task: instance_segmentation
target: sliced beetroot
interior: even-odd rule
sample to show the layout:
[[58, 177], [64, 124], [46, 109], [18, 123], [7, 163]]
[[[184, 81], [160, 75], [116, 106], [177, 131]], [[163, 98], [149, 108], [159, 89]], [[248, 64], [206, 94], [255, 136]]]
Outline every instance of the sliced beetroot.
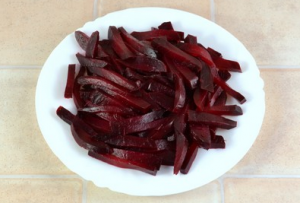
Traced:
[[67, 80], [65, 88], [64, 97], [67, 98], [72, 98], [74, 82], [75, 78], [75, 71], [76, 65], [74, 64], [70, 64], [68, 67], [68, 71]]
[[184, 42], [189, 44], [193, 44], [197, 45], [197, 37], [192, 35], [188, 34], [184, 40]]
[[208, 92], [205, 90], [203, 90], [198, 88], [194, 91], [193, 98], [194, 103], [200, 111], [202, 111], [205, 105], [206, 105]]
[[159, 24], [158, 29], [169, 30], [174, 30], [172, 23], [169, 21], [167, 22], [163, 22], [160, 26]]
[[225, 70], [219, 70], [218, 73], [219, 77], [223, 80], [226, 81], [230, 79], [231, 77], [231, 75], [229, 71]]
[[196, 71], [200, 71], [202, 67], [202, 65], [199, 60], [198, 60], [192, 56], [184, 52], [169, 42], [164, 38], [157, 38], [152, 41], [152, 46], [160, 53], [167, 56], [172, 58], [176, 61], [180, 63], [184, 64], [188, 67], [191, 68]]
[[144, 54], [150, 57], [156, 57], [156, 54], [154, 50], [151, 46], [147, 44], [142, 42], [143, 41], [138, 40], [127, 32], [123, 27], [121, 27], [117, 29], [120, 31], [121, 35], [125, 42], [126, 42], [133, 48], [139, 52]]
[[74, 139], [77, 143], [80, 146], [88, 150], [96, 147], [97, 148], [103, 153], [107, 153], [110, 151], [110, 147], [106, 144], [103, 142], [99, 140], [94, 136], [92, 136], [79, 125], [79, 124], [75, 122], [71, 124], [71, 131]]
[[210, 128], [206, 125], [190, 125], [190, 134], [192, 138], [198, 146], [203, 148], [205, 149], [209, 149], [211, 145], [211, 135]]
[[188, 174], [189, 171], [197, 155], [198, 150], [198, 146], [194, 141], [188, 148], [185, 159], [181, 167], [180, 172], [183, 174]]
[[120, 63], [129, 68], [136, 70], [148, 72], [166, 72], [166, 68], [165, 64], [161, 61], [155, 58], [150, 57], [146, 56], [135, 56], [137, 57], [133, 57], [126, 60], [116, 60]]
[[89, 39], [88, 35], [87, 35], [81, 31], [77, 30], [76, 32], [75, 30], [75, 38], [80, 47], [84, 50], [86, 50], [86, 49]]
[[211, 70], [205, 63], [202, 67], [202, 69], [200, 75], [200, 86], [202, 90], [206, 90], [210, 92], [213, 92], [214, 90], [214, 84], [213, 77], [211, 71]]
[[224, 105], [226, 104], [227, 99], [227, 95], [225, 91], [222, 91], [222, 92], [216, 99], [213, 105], [215, 106]]
[[[93, 150], [89, 150], [88, 155], [92, 157], [112, 165], [122, 168], [133, 169], [138, 170], [143, 172], [148, 173], [152, 175], [156, 175], [158, 166], [157, 166], [150, 164], [146, 164], [144, 163], [140, 160], [129, 160], [125, 157], [127, 156], [121, 156], [119, 157], [112, 154], [107, 154], [103, 153]], [[149, 157], [145, 158], [143, 159], [145, 160]]]
[[[209, 99], [208, 103], [209, 101], [209, 106], [213, 106], [215, 103], [217, 99], [224, 91], [220, 86], [216, 86], [214, 89], [214, 92], [209, 94]], [[226, 104], [226, 99], [225, 102]]]
[[175, 131], [176, 143], [176, 151], [174, 167], [173, 173], [176, 175], [177, 175], [181, 168], [185, 159], [188, 147], [188, 141], [183, 133], [178, 131]]
[[166, 85], [161, 83], [162, 82], [158, 82], [153, 79], [150, 79], [148, 83], [147, 88], [148, 91], [159, 92], [163, 93], [171, 97], [174, 97], [175, 93], [174, 89]]
[[244, 104], [242, 103], [246, 102], [246, 98], [240, 93], [231, 88], [229, 85], [219, 78], [215, 77], [214, 78], [214, 82], [218, 85], [225, 91], [234, 98], [239, 101], [240, 104]]
[[226, 145], [225, 141], [223, 137], [219, 135], [216, 135], [214, 139], [212, 139], [211, 147], [209, 148], [213, 149], [217, 149], [221, 148], [224, 149]]
[[75, 120], [76, 116], [66, 109], [64, 107], [60, 106], [59, 106], [56, 111], [56, 114], [64, 121], [70, 125], [71, 125], [71, 123]]
[[100, 32], [96, 31], [92, 33], [88, 41], [86, 49], [86, 57], [91, 58], [95, 58], [97, 56], [98, 52], [98, 45], [99, 37], [99, 33]]
[[79, 53], [77, 53], [76, 56], [79, 62], [82, 66], [89, 67], [97, 67], [101, 68], [106, 66], [107, 64], [108, 63], [102, 60], [89, 58], [88, 58], [84, 56]]
[[183, 40], [183, 33], [181, 32], [174, 31], [172, 30], [159, 29], [155, 30], [140, 32], [132, 32], [131, 35], [137, 39], [142, 41], [143, 40], [153, 40], [157, 38], [164, 37], [169, 41], [176, 41]]
[[147, 123], [135, 124], [128, 126], [124, 126], [124, 130], [126, 134], [129, 134], [144, 131], [154, 129], [159, 127], [163, 124], [169, 119], [167, 118], [164, 118], [160, 119], [153, 121]]
[[175, 76], [175, 92], [174, 103], [174, 107], [173, 112], [178, 112], [184, 107], [186, 99], [186, 92], [183, 81], [179, 76]]
[[180, 49], [189, 54], [195, 57], [199, 58], [205, 62], [208, 66], [213, 66], [215, 65], [213, 60], [210, 55], [208, 51], [204, 48], [203, 47], [196, 44], [186, 43], [179, 43], [178, 46]]
[[170, 72], [171, 72], [174, 74], [180, 74], [184, 80], [187, 85], [192, 89], [193, 89], [197, 86], [198, 80], [198, 76], [192, 71], [189, 68], [178, 63], [174, 63], [174, 62], [171, 58], [165, 57], [163, 59], [165, 64], [166, 64]]
[[164, 109], [169, 111], [173, 109], [174, 105], [174, 98], [168, 96], [162, 93], [158, 92], [151, 92], [148, 94], [150, 98], [154, 101], [160, 106]]
[[225, 129], [230, 129], [236, 127], [237, 123], [237, 122], [220, 116], [212, 114], [202, 112], [198, 112], [190, 110], [189, 112], [188, 110], [188, 121], [191, 123], [198, 124], [202, 124]]
[[211, 113], [217, 115], [229, 115], [234, 116], [243, 115], [243, 112], [240, 106], [236, 105], [224, 105], [220, 106], [221, 105], [217, 106], [213, 106], [204, 108], [204, 112]]
[[130, 80], [129, 80], [123, 76], [116, 72], [108, 69], [95, 67], [89, 67], [88, 69], [93, 73], [106, 79], [109, 80], [114, 83], [129, 90], [129, 91], [133, 91], [137, 90], [138, 87], [137, 87], [136, 83], [135, 83]]
[[81, 85], [78, 82], [78, 78], [79, 78], [85, 75], [86, 70], [84, 66], [80, 66], [80, 69], [75, 79], [73, 87], [73, 100], [75, 104], [76, 107], [79, 108], [83, 107], [84, 105], [84, 101], [81, 99], [80, 94]]
[[108, 30], [108, 40], [109, 38], [112, 42], [112, 47], [116, 54], [123, 60], [128, 58], [136, 56], [129, 50], [129, 49], [125, 44], [121, 36], [119, 31], [118, 30], [115, 26], [110, 26]]
[[113, 26], [109, 27], [108, 38], [99, 40], [100, 33], [96, 31], [89, 37], [81, 31], [75, 31], [75, 37], [80, 47], [85, 50], [85, 54], [75, 54], [81, 66], [76, 78], [72, 72], [73, 81], [68, 79], [68, 83], [73, 83], [72, 96], [77, 109], [76, 116], [61, 106], [57, 110], [57, 115], [71, 126], [71, 132], [78, 145], [88, 149], [90, 156], [116, 166], [138, 170], [154, 175], [161, 165], [174, 166], [173, 174], [187, 174], [196, 156], [199, 147], [204, 149], [225, 148], [225, 139], [216, 133], [219, 128], [230, 129], [237, 126], [237, 122], [226, 118], [221, 115], [237, 116], [242, 114], [242, 110], [238, 105], [227, 105], [227, 97], [231, 96], [241, 103], [246, 101], [245, 97], [240, 93], [232, 89], [226, 82], [231, 76], [230, 71], [239, 71], [239, 64], [223, 58], [220, 53], [197, 42], [197, 37], [188, 34], [184, 39], [184, 33], [175, 30], [171, 22], [165, 22], [150, 31], [128, 33], [123, 27], [117, 28]]

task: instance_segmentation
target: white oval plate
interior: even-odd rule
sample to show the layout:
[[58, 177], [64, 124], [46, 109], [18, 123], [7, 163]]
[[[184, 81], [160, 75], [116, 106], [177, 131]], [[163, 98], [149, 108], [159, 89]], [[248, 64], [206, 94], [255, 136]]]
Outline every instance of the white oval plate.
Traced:
[[[228, 83], [236, 90], [242, 93], [248, 101], [241, 106], [245, 115], [231, 118], [238, 121], [238, 127], [228, 131], [219, 131], [218, 133], [224, 136], [227, 145], [225, 149], [207, 151], [200, 149], [191, 169], [187, 175], [173, 175], [171, 167], [163, 167], [155, 177], [135, 170], [118, 168], [89, 157], [86, 150], [79, 147], [74, 141], [70, 131], [70, 127], [56, 115], [56, 108], [61, 105], [76, 114], [76, 109], [71, 99], [64, 99], [64, 90], [66, 82], [68, 64], [74, 63], [78, 64], [75, 54], [79, 52], [84, 53], [82, 49], [78, 46], [73, 33], [67, 36], [53, 51], [45, 63], [39, 77], [36, 92], [36, 110], [38, 122], [42, 133], [47, 143], [54, 153], [68, 168], [87, 180], [93, 181], [98, 187], [106, 187], [114, 191], [139, 196], [159, 196], [180, 193], [202, 186], [216, 179], [228, 171], [243, 158], [254, 142], [259, 133], [265, 112], [265, 97], [263, 89], [264, 84], [259, 74], [259, 70], [252, 56], [242, 44], [231, 34], [219, 26], [199, 16], [179, 10], [160, 8], [136, 8], [115, 12], [87, 23], [80, 30], [90, 35], [94, 30], [99, 30], [101, 39], [107, 38], [107, 30], [109, 25], [122, 26], [128, 31], [144, 31], [157, 26], [166, 21], [171, 21], [175, 29], [197, 36], [199, 42], [206, 46], [212, 47], [223, 54], [224, 58], [235, 60], [240, 63], [243, 73], [234, 73]], [[231, 99], [231, 103], [237, 102]]]

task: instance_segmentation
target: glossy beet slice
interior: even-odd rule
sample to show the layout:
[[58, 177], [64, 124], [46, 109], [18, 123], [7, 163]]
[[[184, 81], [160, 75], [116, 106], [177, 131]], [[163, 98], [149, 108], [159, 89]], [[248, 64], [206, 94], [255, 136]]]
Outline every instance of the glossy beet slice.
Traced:
[[199, 58], [205, 62], [208, 66], [215, 66], [214, 62], [209, 53], [204, 47], [200, 46], [197, 44], [183, 43], [179, 43], [178, 46], [180, 49], [189, 54], [195, 57]]
[[123, 124], [126, 125], [132, 125], [148, 123], [158, 119], [161, 119], [163, 116], [165, 112], [164, 110], [160, 110], [158, 111], [153, 111], [145, 114], [132, 117], [128, 118], [123, 120]]
[[223, 80], [226, 81], [230, 79], [231, 77], [231, 73], [229, 71], [225, 70], [219, 70], [218, 73], [219, 77]]
[[214, 77], [214, 82], [218, 85], [230, 95], [237, 100], [238, 100], [240, 104], [244, 104], [242, 103], [246, 102], [246, 98], [240, 93], [234, 90], [225, 82], [219, 78], [218, 77]]
[[202, 69], [200, 75], [200, 85], [201, 89], [206, 90], [210, 92], [213, 92], [214, 90], [214, 83], [212, 73], [211, 74], [211, 69], [205, 64], [203, 64]]
[[129, 49], [125, 44], [121, 36], [119, 31], [118, 30], [115, 26], [110, 26], [108, 30], [108, 40], [109, 38], [112, 42], [112, 47], [116, 54], [123, 60], [128, 58], [136, 56], [129, 50]]
[[189, 171], [197, 155], [198, 151], [198, 146], [197, 144], [193, 142], [189, 147], [187, 151], [187, 153], [184, 161], [181, 167], [180, 172], [183, 174], [187, 174]]
[[216, 135], [214, 139], [212, 139], [211, 147], [209, 148], [213, 149], [217, 149], [221, 148], [224, 149], [226, 145], [225, 141], [223, 137], [219, 135]]
[[160, 106], [164, 109], [167, 110], [171, 111], [173, 109], [174, 105], [174, 98], [168, 96], [160, 92], [152, 92], [148, 93], [149, 97]]
[[91, 58], [95, 58], [97, 56], [98, 52], [98, 45], [99, 37], [99, 33], [100, 32], [96, 31], [92, 33], [88, 41], [86, 49], [86, 57]]
[[75, 30], [75, 38], [80, 47], [84, 50], [86, 50], [87, 45], [89, 40], [89, 38], [86, 34], [81, 31], [77, 30], [76, 32]]
[[148, 137], [155, 140], [164, 139], [173, 132], [173, 128], [174, 118], [170, 118], [165, 121], [167, 122], [165, 122], [157, 128], [152, 130], [148, 135]]
[[124, 126], [125, 135], [126, 134], [128, 134], [140, 132], [157, 128], [159, 127], [166, 122], [168, 118], [163, 118], [153, 121], [147, 123], [135, 124]]
[[73, 100], [74, 102], [76, 107], [79, 108], [83, 107], [84, 106], [84, 102], [81, 98], [80, 93], [81, 86], [78, 82], [78, 78], [79, 78], [85, 75], [86, 70], [84, 66], [80, 66], [80, 69], [75, 79], [75, 81], [73, 87]]
[[79, 62], [82, 66], [89, 67], [101, 67], [99, 68], [105, 67], [108, 63], [102, 60], [97, 59], [87, 58], [79, 53], [77, 53], [76, 56]]
[[110, 135], [112, 131], [111, 127], [110, 122], [99, 117], [93, 114], [87, 113], [79, 113], [79, 117], [86, 123], [92, 127], [93, 129], [99, 133], [100, 133], [101, 131], [101, 135], [99, 134], [96, 136], [99, 137], [100, 135], [100, 140], [104, 140], [108, 138], [106, 137]]
[[174, 167], [173, 173], [176, 175], [177, 175], [181, 168], [183, 164], [184, 160], [185, 159], [188, 147], [188, 141], [183, 133], [178, 131], [175, 131], [176, 143], [176, 151]]
[[154, 79], [150, 79], [148, 82], [147, 88], [146, 88], [148, 91], [159, 92], [163, 93], [171, 97], [174, 97], [175, 93], [174, 89], [166, 85], [156, 81]]
[[238, 62], [230, 60], [224, 59], [220, 53], [216, 51], [211, 48], [208, 48], [207, 50], [210, 54], [216, 66], [219, 70], [223, 70], [235, 72], [242, 72], [241, 68]]
[[76, 118], [77, 117], [68, 110], [61, 106], [59, 106], [56, 111], [56, 114], [64, 121], [70, 125], [71, 125], [71, 124]]
[[167, 57], [163, 57], [163, 60], [164, 62], [167, 66], [168, 70], [174, 74], [180, 74], [183, 78], [186, 84], [192, 89], [194, 89], [197, 85], [198, 81], [198, 77], [195, 73], [185, 66], [181, 65], [182, 64], [176, 63], [173, 60], [173, 59]]
[[118, 148], [134, 149], [147, 150], [151, 150], [155, 151], [157, 148], [155, 141], [147, 138], [138, 137], [129, 135], [124, 135], [126, 136], [114, 136], [106, 140], [105, 143]]
[[75, 64], [70, 64], [68, 67], [68, 73], [66, 85], [64, 93], [64, 97], [67, 98], [72, 98], [74, 82], [75, 78], [75, 68], [76, 68]]
[[137, 90], [138, 87], [137, 87], [136, 83], [135, 83], [130, 80], [129, 80], [120, 74], [108, 69], [95, 67], [89, 67], [88, 69], [93, 73], [106, 79], [109, 80], [114, 83], [129, 90], [129, 91], [133, 91]]
[[103, 112], [110, 113], [123, 114], [124, 112], [125, 111], [121, 108], [117, 106], [109, 106], [105, 105], [101, 106], [97, 105], [97, 106], [81, 108], [78, 109], [78, 111], [86, 112], [91, 113], [98, 113]]
[[184, 42], [189, 44], [193, 44], [197, 45], [197, 37], [192, 35], [188, 34], [184, 40]]
[[217, 127], [225, 129], [230, 129], [236, 127], [237, 123], [237, 122], [220, 116], [203, 112], [198, 112], [190, 110], [188, 112], [188, 120], [190, 123], [199, 124], [203, 124], [208, 125], [213, 127]]
[[213, 106], [204, 108], [204, 112], [211, 113], [217, 115], [229, 115], [234, 116], [243, 115], [243, 112], [240, 106], [236, 105], [224, 105], [220, 106]]
[[126, 60], [116, 60], [120, 63], [129, 68], [136, 70], [147, 72], [167, 72], [165, 64], [161, 61], [155, 58], [150, 57], [146, 56], [135, 56], [137, 57], [133, 57]]
[[119, 157], [112, 154], [104, 154], [100, 152], [100, 153], [94, 150], [89, 150], [88, 155], [92, 157], [107, 163], [121, 168], [133, 169], [141, 171], [152, 175], [156, 175], [158, 167], [151, 164], [146, 164], [141, 161], [129, 160], [125, 157], [123, 156]]
[[211, 133], [209, 127], [206, 125], [190, 125], [190, 134], [193, 140], [197, 143], [199, 147], [201, 147], [205, 149], [209, 149], [211, 145]]
[[160, 26], [159, 24], [158, 29], [170, 30], [174, 30], [172, 23], [169, 21], [167, 22], [163, 22]]
[[157, 171], [160, 167], [161, 163], [161, 158], [156, 154], [139, 152], [127, 150], [122, 149], [118, 149], [114, 148], [113, 151], [112, 155], [113, 155], [120, 158], [125, 158], [125, 156], [127, 160], [135, 160], [139, 162], [157, 167]]
[[118, 28], [119, 31], [120, 32], [123, 39], [123, 40], [127, 43], [133, 48], [139, 52], [144, 54], [150, 57], [156, 57], [156, 54], [153, 48], [149, 45], [138, 40], [130, 34], [122, 27]]
[[183, 33], [181, 32], [174, 31], [172, 30], [159, 29], [155, 30], [140, 32], [132, 32], [131, 35], [137, 39], [140, 40], [151, 40], [162, 37], [167, 37], [165, 38], [169, 41], [176, 41], [183, 40]]
[[82, 85], [93, 85], [100, 88], [101, 89], [109, 89], [117, 92], [123, 95], [129, 95], [130, 93], [125, 89], [102, 77], [96, 76], [83, 76], [78, 79], [78, 83]]
[[100, 149], [102, 153], [107, 153], [110, 151], [110, 147], [106, 144], [103, 142], [99, 140], [94, 136], [91, 136], [88, 132], [84, 130], [80, 124], [76, 122], [75, 122], [71, 124], [71, 131], [75, 141], [76, 141], [78, 145], [88, 150], [96, 147], [99, 151]]
[[211, 106], [213, 106], [215, 102], [222, 92], [224, 92], [224, 90], [219, 86], [215, 86], [214, 91], [215, 92], [209, 93], [208, 98], [209, 102], [208, 100], [208, 105]]
[[227, 95], [225, 91], [222, 91], [222, 92], [216, 99], [213, 105], [215, 106], [224, 105], [226, 104], [227, 99]]
[[174, 103], [174, 107], [173, 111], [176, 112], [178, 112], [184, 107], [186, 99], [186, 92], [185, 87], [183, 81], [179, 76], [176, 76], [174, 77], [175, 81], [175, 92]]
[[194, 91], [193, 98], [194, 103], [200, 111], [202, 111], [205, 105], [206, 105], [208, 92], [205, 90], [203, 90], [198, 88]]
[[176, 61], [180, 63], [184, 64], [188, 67], [191, 68], [196, 71], [200, 71], [202, 67], [202, 65], [199, 60], [198, 60], [192, 56], [184, 52], [169, 42], [164, 38], [157, 38], [152, 41], [152, 46], [160, 53], [167, 56], [168, 57], [172, 58]]

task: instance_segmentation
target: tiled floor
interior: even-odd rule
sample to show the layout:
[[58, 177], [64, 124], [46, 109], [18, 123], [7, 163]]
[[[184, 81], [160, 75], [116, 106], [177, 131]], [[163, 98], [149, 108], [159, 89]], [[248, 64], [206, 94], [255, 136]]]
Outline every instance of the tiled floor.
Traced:
[[[125, 0], [121, 1], [109, 0], [64, 0], [20, 1], [1, 0], [0, 7], [0, 24], [1, 28], [0, 37], [2, 44], [0, 51], [0, 144], [0, 202], [8, 203], [21, 202], [80, 202], [84, 203], [105, 202], [200, 202], [221, 203], [250, 202], [299, 202], [300, 174], [300, 164], [298, 127], [300, 123], [300, 79], [300, 20], [299, 16], [300, 2], [295, 0], [286, 1], [276, 0], [254, 1], [238, 0], [187, 0], [159, 1]], [[264, 122], [259, 136], [247, 155], [232, 169], [222, 177], [200, 188], [185, 193], [163, 197], [133, 197], [96, 187], [93, 183], [83, 180], [65, 167], [51, 151], [42, 137], [37, 124], [35, 112], [35, 89], [40, 70], [45, 60], [58, 43], [68, 34], [94, 18], [117, 10], [144, 6], [168, 7], [184, 10], [204, 17], [213, 21], [222, 26], [240, 39], [254, 56], [261, 70], [261, 76], [265, 82], [266, 102], [266, 112]]]

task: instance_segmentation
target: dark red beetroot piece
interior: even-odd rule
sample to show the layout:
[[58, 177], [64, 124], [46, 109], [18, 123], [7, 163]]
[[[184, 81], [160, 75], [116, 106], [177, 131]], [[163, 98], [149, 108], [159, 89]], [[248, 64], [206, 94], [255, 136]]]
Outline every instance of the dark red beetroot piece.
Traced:
[[75, 68], [76, 68], [75, 64], [70, 64], [68, 67], [68, 73], [66, 85], [64, 95], [65, 98], [72, 98], [74, 82], [75, 78]]
[[123, 28], [109, 27], [108, 39], [99, 39], [100, 34], [96, 31], [89, 37], [81, 31], [75, 31], [75, 37], [80, 47], [86, 51], [85, 55], [75, 54], [81, 66], [76, 78], [71, 69], [67, 82], [74, 86], [65, 91], [69, 97], [71, 91], [77, 110], [77, 116], [62, 107], [57, 108], [57, 115], [71, 126], [71, 132], [78, 145], [88, 150], [90, 156], [117, 167], [133, 169], [155, 175], [159, 169], [161, 165], [173, 166], [173, 174], [187, 174], [191, 167], [197, 154], [198, 148], [206, 149], [225, 148], [225, 139], [220, 135], [215, 135], [218, 128], [230, 129], [236, 127], [237, 122], [223, 117], [220, 115], [242, 115], [242, 108], [236, 105], [226, 105], [228, 94], [242, 103], [246, 101], [244, 96], [230, 87], [226, 82], [231, 76], [229, 71], [238, 71], [238, 63], [223, 59], [220, 53], [210, 48], [206, 48], [197, 42], [197, 37], [189, 35], [184, 39], [183, 32], [175, 31], [171, 22], [165, 22], [157, 27], [145, 32], [134, 32], [130, 34]]

